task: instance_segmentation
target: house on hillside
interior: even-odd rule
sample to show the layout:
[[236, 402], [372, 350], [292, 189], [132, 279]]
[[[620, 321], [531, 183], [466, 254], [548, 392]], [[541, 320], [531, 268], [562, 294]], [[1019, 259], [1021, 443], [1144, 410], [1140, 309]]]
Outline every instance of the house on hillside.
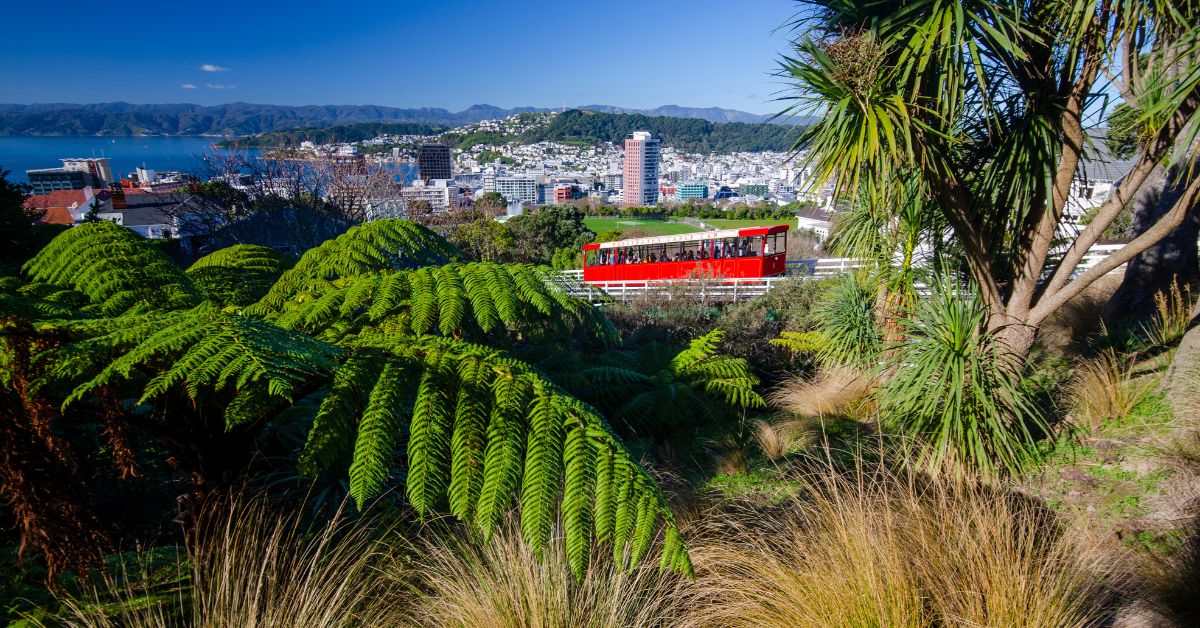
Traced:
[[802, 209], [796, 216], [798, 230], [808, 230], [817, 234], [819, 240], [823, 241], [828, 238], [832, 228], [832, 212], [828, 206], [809, 206]]
[[1070, 193], [1064, 214], [1064, 222], [1077, 225], [1087, 216], [1088, 212], [1106, 201], [1123, 178], [1127, 175], [1134, 165], [1134, 160], [1118, 158], [1109, 150], [1103, 134], [1093, 133], [1089, 139], [1089, 145], [1085, 147], [1085, 155], [1073, 181]]

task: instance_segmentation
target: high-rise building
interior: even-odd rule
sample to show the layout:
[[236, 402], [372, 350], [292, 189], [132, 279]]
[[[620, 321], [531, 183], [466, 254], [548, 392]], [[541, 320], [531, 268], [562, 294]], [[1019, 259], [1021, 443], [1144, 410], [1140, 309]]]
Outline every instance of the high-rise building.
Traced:
[[70, 170], [64, 168], [28, 169], [26, 175], [31, 187], [32, 195], [43, 195], [62, 190], [81, 190], [87, 188], [97, 188], [98, 184], [93, 176], [86, 171]]
[[612, 191], [621, 190], [622, 186], [623, 174], [620, 172], [611, 172], [603, 175], [603, 187], [605, 190]]
[[46, 194], [58, 190], [76, 190], [88, 187], [102, 189], [114, 180], [112, 171], [108, 158], [64, 158], [62, 167], [54, 168], [27, 170], [26, 173], [34, 194]]
[[655, 206], [659, 199], [658, 179], [660, 155], [660, 140], [653, 137], [651, 133], [638, 130], [625, 139], [624, 148], [623, 179], [623, 205], [628, 207], [637, 206]]
[[447, 179], [452, 179], [452, 159], [450, 149], [446, 144], [434, 143], [432, 144], [423, 144], [419, 147], [417, 158], [420, 178], [424, 180]]

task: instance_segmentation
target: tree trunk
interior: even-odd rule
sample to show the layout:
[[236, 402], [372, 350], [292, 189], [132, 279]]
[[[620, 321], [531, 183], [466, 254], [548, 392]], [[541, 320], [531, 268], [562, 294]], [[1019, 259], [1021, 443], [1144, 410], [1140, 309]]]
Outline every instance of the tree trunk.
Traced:
[[[1174, 282], [1181, 287], [1195, 288], [1200, 282], [1200, 261], [1198, 257], [1197, 239], [1200, 234], [1200, 206], [1193, 204], [1188, 210], [1183, 223], [1159, 242], [1136, 256], [1128, 263], [1123, 282], [1106, 305], [1106, 317], [1118, 321], [1140, 320], [1153, 314], [1155, 307], [1154, 298], [1157, 293], [1168, 293]], [[1180, 166], [1175, 166], [1169, 172], [1159, 165], [1134, 202], [1133, 228], [1135, 236], [1143, 233], [1167, 213], [1183, 194], [1185, 176]]]
[[1023, 363], [1029, 355], [1037, 336], [1037, 328], [1023, 323], [1010, 318], [1010, 323], [1000, 326], [993, 327], [992, 331], [998, 344], [1006, 351]]

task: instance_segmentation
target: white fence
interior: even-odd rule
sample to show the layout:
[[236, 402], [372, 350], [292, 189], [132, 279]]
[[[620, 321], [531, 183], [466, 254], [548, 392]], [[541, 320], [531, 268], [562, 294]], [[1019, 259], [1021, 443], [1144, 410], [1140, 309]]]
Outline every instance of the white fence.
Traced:
[[[561, 272], [565, 280], [559, 285], [574, 297], [583, 298], [597, 304], [612, 299], [623, 301], [642, 295], [653, 294], [667, 300], [682, 298], [693, 300], [721, 302], [735, 302], [762, 296], [782, 282], [797, 279], [820, 279], [841, 275], [854, 270], [867, 267], [871, 262], [852, 258], [821, 258], [812, 260], [795, 260], [787, 262], [787, 274], [783, 277], [728, 279], [623, 280], [584, 283], [582, 270], [566, 270]], [[1095, 245], [1088, 250], [1075, 272], [1081, 274], [1124, 245], [1110, 245]], [[923, 294], [929, 293], [927, 286], [919, 285], [917, 290]], [[1123, 271], [1123, 264], [1112, 272]]]

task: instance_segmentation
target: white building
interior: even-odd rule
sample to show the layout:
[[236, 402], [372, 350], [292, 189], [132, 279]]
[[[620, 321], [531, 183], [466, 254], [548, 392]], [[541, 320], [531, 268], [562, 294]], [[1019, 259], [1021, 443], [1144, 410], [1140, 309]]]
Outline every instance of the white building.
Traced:
[[535, 177], [526, 175], [514, 175], [510, 176], [497, 176], [494, 183], [495, 191], [502, 195], [509, 203], [518, 202], [533, 204], [538, 201], [537, 181]]

